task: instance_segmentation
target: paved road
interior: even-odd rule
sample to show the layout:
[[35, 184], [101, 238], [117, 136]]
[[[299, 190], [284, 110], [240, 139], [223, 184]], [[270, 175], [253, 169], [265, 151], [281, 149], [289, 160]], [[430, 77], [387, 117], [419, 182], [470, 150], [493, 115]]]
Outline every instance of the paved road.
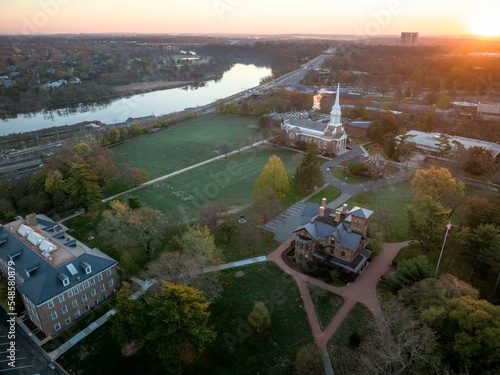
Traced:
[[[51, 358], [30, 338], [26, 334], [23, 329], [16, 324], [15, 335], [15, 339], [12, 340], [8, 338], [9, 326], [7, 322], [8, 317], [4, 309], [0, 307], [0, 373], [4, 374], [27, 375], [39, 374], [46, 375], [61, 375], [66, 373], [56, 364], [52, 364]], [[11, 341], [15, 341], [15, 359], [14, 368], [8, 365], [10, 361], [8, 358], [10, 345]]]

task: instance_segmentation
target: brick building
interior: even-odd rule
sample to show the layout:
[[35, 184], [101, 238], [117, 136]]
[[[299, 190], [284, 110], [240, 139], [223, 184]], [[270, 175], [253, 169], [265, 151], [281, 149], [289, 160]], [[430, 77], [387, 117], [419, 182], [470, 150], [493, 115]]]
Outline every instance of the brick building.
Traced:
[[322, 206], [312, 203], [307, 203], [302, 214], [300, 226], [295, 231], [295, 248], [294, 257], [297, 262], [304, 265], [310, 262], [314, 264], [326, 266], [333, 269], [337, 269], [354, 276], [362, 272], [367, 264], [372, 252], [365, 248], [369, 241], [367, 237], [368, 219], [374, 212], [357, 206], [348, 211], [346, 204], [336, 209], [326, 207], [326, 199], [322, 199]]
[[8, 272], [14, 270], [17, 290], [21, 296], [28, 318], [47, 336], [57, 335], [79, 318], [116, 293], [120, 285], [117, 269], [117, 261], [96, 249], [91, 249], [66, 233], [67, 228], [43, 215], [30, 214], [24, 219], [20, 219], [0, 227], [0, 270], [3, 277], [7, 278]]

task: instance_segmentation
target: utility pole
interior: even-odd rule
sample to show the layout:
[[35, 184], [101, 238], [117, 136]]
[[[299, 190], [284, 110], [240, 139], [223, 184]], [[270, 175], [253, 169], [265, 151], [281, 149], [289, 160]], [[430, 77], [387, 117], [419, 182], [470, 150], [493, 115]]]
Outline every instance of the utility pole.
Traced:
[[449, 230], [451, 229], [451, 222], [449, 222], [446, 226], [446, 232], [445, 234], [443, 243], [438, 261], [435, 272], [435, 276], [439, 275], [438, 274], [438, 270], [442, 256], [444, 249]]

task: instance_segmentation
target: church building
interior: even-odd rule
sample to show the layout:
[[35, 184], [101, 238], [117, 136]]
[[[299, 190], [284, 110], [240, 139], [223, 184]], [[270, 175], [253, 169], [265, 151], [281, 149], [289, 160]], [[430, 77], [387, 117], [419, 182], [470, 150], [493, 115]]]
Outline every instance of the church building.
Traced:
[[332, 108], [328, 122], [317, 121], [307, 118], [292, 118], [287, 120], [282, 123], [281, 127], [286, 134], [290, 145], [293, 146], [298, 142], [302, 141], [307, 143], [312, 142], [316, 144], [320, 153], [333, 154], [337, 154], [346, 149], [348, 136], [342, 123], [341, 116], [341, 108], [339, 103], [340, 91], [340, 86], [338, 85], [335, 102]]

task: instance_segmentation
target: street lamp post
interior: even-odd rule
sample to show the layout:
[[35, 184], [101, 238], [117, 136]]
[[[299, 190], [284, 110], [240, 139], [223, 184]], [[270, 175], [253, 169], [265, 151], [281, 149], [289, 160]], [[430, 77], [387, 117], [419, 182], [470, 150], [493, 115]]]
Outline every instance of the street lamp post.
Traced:
[[446, 226], [446, 231], [443, 243], [439, 257], [435, 272], [435, 276], [439, 275], [438, 274], [438, 270], [442, 256], [444, 249], [449, 230], [451, 229], [451, 222], [449, 222]]

